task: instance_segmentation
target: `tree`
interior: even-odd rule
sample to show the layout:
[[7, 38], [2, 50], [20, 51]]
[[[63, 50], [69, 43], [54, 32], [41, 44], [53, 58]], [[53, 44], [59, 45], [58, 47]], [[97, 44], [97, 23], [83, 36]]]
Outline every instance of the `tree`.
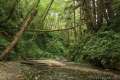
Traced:
[[24, 23], [22, 23], [20, 31], [18, 31], [15, 35], [13, 40], [10, 44], [10, 45], [7, 46], [5, 50], [4, 50], [0, 56], [0, 60], [6, 59], [10, 51], [15, 47], [19, 40], [22, 35], [28, 26], [36, 15], [37, 13], [37, 8], [40, 1], [41, 0], [38, 0], [38, 4], [37, 2], [36, 6], [34, 6], [32, 10], [30, 15], [26, 15], [28, 16], [24, 19], [26, 20], [22, 22]]

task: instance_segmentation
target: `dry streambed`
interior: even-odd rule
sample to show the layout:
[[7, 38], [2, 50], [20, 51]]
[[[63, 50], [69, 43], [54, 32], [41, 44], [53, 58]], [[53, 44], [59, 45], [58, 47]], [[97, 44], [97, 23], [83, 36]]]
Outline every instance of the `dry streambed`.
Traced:
[[0, 80], [120, 80], [119, 75], [109, 71], [100, 70], [86, 67], [85, 66], [81, 66], [77, 64], [65, 62], [63, 62], [52, 60], [33, 60], [29, 61], [15, 62], [1, 62], [0, 65]]

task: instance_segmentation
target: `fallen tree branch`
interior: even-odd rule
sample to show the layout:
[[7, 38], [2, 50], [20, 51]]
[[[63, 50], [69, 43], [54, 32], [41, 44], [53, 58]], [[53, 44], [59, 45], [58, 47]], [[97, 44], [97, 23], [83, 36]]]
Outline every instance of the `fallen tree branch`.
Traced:
[[[57, 29], [49, 30], [45, 30], [33, 29], [26, 30], [26, 32], [53, 32], [60, 31], [64, 31], [74, 29], [80, 27], [78, 26], [74, 27], [73, 27], [61, 29]], [[12, 30], [17, 31], [19, 29], [8, 29], [10, 30], [5, 30], [3, 31], [8, 31]], [[1, 30], [0, 32], [2, 32]]]
[[25, 17], [25, 22], [24, 20], [21, 26], [20, 31], [17, 32], [14, 37], [13, 40], [5, 49], [1, 54], [0, 56], [0, 60], [3, 60], [7, 58], [11, 50], [15, 47], [22, 35], [30, 24], [36, 15], [37, 13], [37, 8], [40, 1], [41, 0], [38, 0], [38, 2], [36, 6], [35, 5], [31, 12], [29, 16], [28, 14], [26, 18]]

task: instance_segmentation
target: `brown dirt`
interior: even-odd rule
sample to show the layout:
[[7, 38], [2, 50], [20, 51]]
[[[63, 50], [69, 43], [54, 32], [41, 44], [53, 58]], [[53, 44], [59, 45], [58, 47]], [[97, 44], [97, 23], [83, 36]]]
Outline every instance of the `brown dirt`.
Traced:
[[21, 69], [21, 67], [20, 63], [14, 62], [0, 62], [0, 80], [24, 80], [23, 77]]
[[[12, 62], [0, 62], [0, 80], [99, 80], [95, 78], [103, 78], [104, 79], [99, 79], [100, 80], [120, 80], [120, 78], [118, 78], [119, 74], [115, 74], [115, 73], [109, 71], [101, 70], [86, 66], [82, 65], [80, 65], [72, 63], [64, 63], [66, 65], [62, 65], [64, 64], [60, 62], [52, 61], [45, 60], [45, 63], [46, 65], [40, 64], [43, 63], [44, 63], [44, 61], [39, 60], [41, 61], [35, 61], [35, 64], [33, 64], [33, 61], [31, 65], [30, 63], [32, 62], [29, 62], [29, 65], [27, 61], [27, 66], [25, 62], [25, 64], [21, 64], [21, 62], [20, 61]], [[111, 79], [105, 79], [104, 78], [107, 78], [106, 77]], [[90, 78], [92, 79], [89, 79]]]

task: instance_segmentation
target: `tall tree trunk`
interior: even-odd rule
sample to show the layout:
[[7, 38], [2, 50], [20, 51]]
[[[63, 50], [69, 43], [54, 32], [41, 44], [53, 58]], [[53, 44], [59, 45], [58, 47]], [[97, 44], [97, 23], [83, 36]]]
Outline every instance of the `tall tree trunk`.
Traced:
[[47, 7], [42, 17], [40, 25], [41, 24], [42, 24], [41, 29], [43, 29], [44, 23], [45, 20], [47, 15], [48, 15], [50, 9], [54, 1], [55, 0], [51, 0], [51, 1]]
[[84, 0], [83, 4], [84, 2], [83, 8], [85, 12], [84, 16], [85, 15], [86, 24], [88, 28], [88, 29], [90, 32], [94, 32], [93, 27], [94, 26], [92, 16], [91, 4], [91, 0]]
[[97, 4], [96, 10], [97, 8], [96, 13], [97, 16], [96, 21], [96, 25], [95, 32], [96, 32], [101, 28], [103, 21], [103, 8], [104, 8], [102, 4], [103, 4], [103, 0], [97, 0], [96, 4]]
[[[74, 33], [74, 40], [76, 44], [77, 38], [77, 28], [75, 28], [73, 29]], [[74, 21], [73, 26], [76, 27], [76, 10], [74, 9], [74, 14], [73, 12], [74, 17]], [[74, 7], [76, 6], [75, 1], [73, 0], [73, 3]]]
[[104, 16], [106, 16], [107, 24], [110, 25], [112, 21], [112, 19], [114, 16], [114, 12], [112, 8], [112, 6], [113, 0], [104, 0], [105, 10], [106, 11], [104, 11], [106, 15]]

